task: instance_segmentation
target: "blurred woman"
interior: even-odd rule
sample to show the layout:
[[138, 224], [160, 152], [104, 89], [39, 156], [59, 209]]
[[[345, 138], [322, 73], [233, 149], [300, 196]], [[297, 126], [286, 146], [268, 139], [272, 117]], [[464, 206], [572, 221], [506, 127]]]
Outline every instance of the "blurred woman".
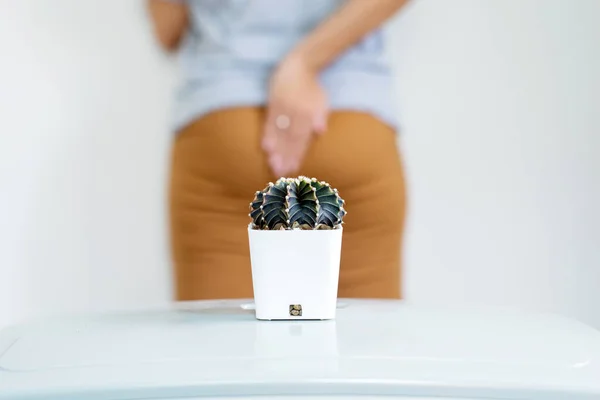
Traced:
[[181, 69], [181, 80], [175, 99], [173, 125], [174, 138], [170, 180], [171, 241], [175, 271], [176, 299], [253, 298], [247, 229], [249, 221], [248, 205], [257, 190], [281, 176], [305, 175], [329, 182], [347, 201], [338, 296], [342, 297], [401, 298], [401, 248], [405, 214], [405, 192], [402, 166], [397, 145], [397, 129], [390, 71], [385, 59], [382, 25], [405, 4], [403, 0], [148, 0], [155, 36], [165, 50], [177, 52]]

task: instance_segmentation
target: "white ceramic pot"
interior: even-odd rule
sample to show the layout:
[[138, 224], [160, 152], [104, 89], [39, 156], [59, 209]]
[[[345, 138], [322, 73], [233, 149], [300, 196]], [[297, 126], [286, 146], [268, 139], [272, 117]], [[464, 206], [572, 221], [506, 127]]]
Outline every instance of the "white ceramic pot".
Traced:
[[248, 227], [256, 318], [260, 320], [324, 320], [335, 319], [340, 265], [343, 228], [331, 230], [255, 230]]

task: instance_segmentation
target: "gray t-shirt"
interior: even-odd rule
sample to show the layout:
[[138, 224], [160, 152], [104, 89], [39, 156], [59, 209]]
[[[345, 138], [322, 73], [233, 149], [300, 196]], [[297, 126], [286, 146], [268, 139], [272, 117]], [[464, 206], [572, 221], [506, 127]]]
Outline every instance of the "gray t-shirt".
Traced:
[[[265, 105], [267, 101], [268, 79], [273, 68], [293, 47], [318, 24], [343, 4], [345, 0], [183, 0], [189, 5], [191, 19], [189, 31], [184, 40], [179, 54], [181, 81], [176, 94], [173, 125], [173, 129], [177, 130], [208, 112], [229, 107]], [[378, 30], [369, 35], [339, 58], [320, 74], [320, 79], [328, 95], [328, 102], [332, 110], [340, 109], [369, 112], [391, 126], [396, 127], [395, 110], [392, 99], [392, 78], [386, 58], [382, 32]]]

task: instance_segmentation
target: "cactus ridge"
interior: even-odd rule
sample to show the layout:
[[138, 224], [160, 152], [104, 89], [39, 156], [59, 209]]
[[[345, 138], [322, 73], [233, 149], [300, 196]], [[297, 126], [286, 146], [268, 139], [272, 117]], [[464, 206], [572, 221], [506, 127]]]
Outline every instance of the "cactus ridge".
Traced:
[[263, 191], [257, 191], [254, 199], [250, 204], [250, 213], [249, 215], [252, 219], [253, 224], [260, 229], [264, 228], [265, 225], [263, 212], [262, 207], [264, 195]]
[[338, 197], [332, 188], [324, 182], [312, 181], [311, 183], [313, 188], [315, 188], [316, 195], [319, 203], [319, 207], [317, 221], [317, 226], [321, 228], [328, 227], [333, 228], [340, 220], [340, 206], [338, 201]]
[[344, 200], [339, 195], [336, 189], [332, 189], [328, 183], [321, 181], [312, 180], [312, 186], [315, 188], [320, 207], [318, 215], [317, 229], [330, 229], [335, 227], [336, 225], [341, 224], [346, 212], [344, 208]]
[[288, 223], [288, 215], [287, 211], [288, 207], [287, 200], [287, 182], [284, 180], [279, 180], [274, 184], [270, 184], [264, 194], [262, 208], [266, 227], [271, 230], [281, 229], [287, 227]]
[[340, 222], [341, 223], [344, 217], [347, 213], [347, 212], [344, 207], [345, 203], [345, 202], [339, 195], [336, 190], [335, 194], [336, 192], [337, 201], [340, 209], [339, 211], [338, 218], [339, 216], [338, 222]]
[[332, 188], [327, 182], [320, 181], [302, 176], [296, 178], [281, 178], [275, 183], [270, 182], [262, 191], [257, 191], [253, 200], [250, 204], [250, 216], [252, 220], [252, 228], [266, 230], [299, 229], [307, 230], [318, 229], [335, 229], [341, 225], [346, 214], [344, 207], [344, 201], [339, 195], [337, 189]]
[[299, 178], [291, 181], [288, 187], [289, 220], [289, 224], [292, 228], [311, 229], [314, 227], [317, 221], [318, 203], [316, 195], [309, 179]]

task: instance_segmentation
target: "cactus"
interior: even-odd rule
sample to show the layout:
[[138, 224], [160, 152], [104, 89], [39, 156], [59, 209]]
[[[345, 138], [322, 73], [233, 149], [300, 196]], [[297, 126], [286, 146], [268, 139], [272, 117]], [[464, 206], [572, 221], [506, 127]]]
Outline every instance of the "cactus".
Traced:
[[314, 178], [310, 179], [304, 176], [296, 178], [281, 178], [275, 183], [271, 182], [262, 190], [256, 192], [253, 200], [250, 204], [251, 229], [268, 230], [283, 230], [298, 229], [305, 230], [338, 229], [343, 223], [343, 219], [346, 214], [344, 207], [344, 200], [339, 196], [337, 189], [331, 188], [329, 184]]

